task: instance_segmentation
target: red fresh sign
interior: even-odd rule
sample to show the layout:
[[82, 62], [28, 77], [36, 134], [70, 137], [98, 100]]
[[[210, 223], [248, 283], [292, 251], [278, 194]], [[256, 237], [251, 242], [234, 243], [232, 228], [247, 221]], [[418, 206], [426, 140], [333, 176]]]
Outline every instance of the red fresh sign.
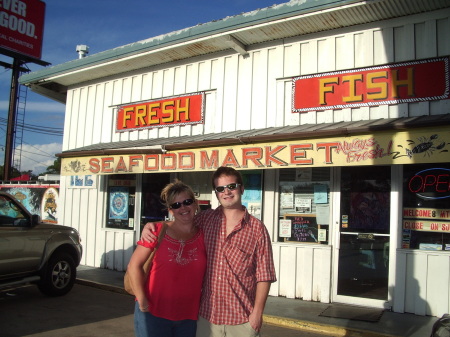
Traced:
[[320, 110], [336, 109], [393, 104], [444, 99], [449, 99], [449, 57], [424, 60], [342, 71], [302, 76], [293, 79], [293, 89], [292, 112], [302, 112]]
[[38, 0], [0, 0], [0, 25], [1, 29], [0, 36], [0, 46], [13, 51], [35, 58], [40, 59], [41, 57], [45, 11], [45, 3]]
[[204, 98], [204, 92], [180, 96], [175, 96], [157, 100], [146, 101], [131, 105], [125, 105], [118, 108], [116, 128], [117, 132], [121, 132], [133, 130], [169, 126], [179, 125], [198, 124], [203, 122]]

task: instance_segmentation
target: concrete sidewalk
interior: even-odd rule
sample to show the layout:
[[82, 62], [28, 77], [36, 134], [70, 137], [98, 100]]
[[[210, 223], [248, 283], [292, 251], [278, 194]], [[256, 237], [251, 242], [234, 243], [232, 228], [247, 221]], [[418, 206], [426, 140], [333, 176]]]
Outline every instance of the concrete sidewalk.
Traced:
[[[266, 305], [264, 319], [266, 323], [285, 326], [298, 329], [319, 332], [334, 336], [359, 336], [364, 337], [387, 336], [410, 337], [429, 337], [434, 323], [438, 317], [420, 316], [409, 314], [402, 314], [384, 311], [378, 322], [371, 322], [319, 316], [325, 309], [336, 304], [330, 304], [269, 296]], [[127, 294], [123, 288], [123, 280], [124, 272], [84, 266], [79, 266], [77, 270], [77, 283], [92, 286], [111, 291]]]

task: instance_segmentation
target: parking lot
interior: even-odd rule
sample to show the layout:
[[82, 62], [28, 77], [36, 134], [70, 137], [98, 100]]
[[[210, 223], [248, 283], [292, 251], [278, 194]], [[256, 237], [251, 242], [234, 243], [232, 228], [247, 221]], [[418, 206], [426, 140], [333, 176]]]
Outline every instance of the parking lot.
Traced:
[[[134, 299], [130, 296], [83, 285], [75, 284], [74, 288], [66, 296], [53, 298], [42, 295], [35, 286], [29, 286], [13, 289], [9, 291], [0, 291], [0, 336], [5, 337], [27, 336], [38, 337], [49, 337], [104, 336], [113, 337], [134, 336], [133, 321]], [[314, 337], [323, 335], [306, 332], [268, 325], [264, 325], [262, 331], [262, 337], [292, 337], [297, 336]]]

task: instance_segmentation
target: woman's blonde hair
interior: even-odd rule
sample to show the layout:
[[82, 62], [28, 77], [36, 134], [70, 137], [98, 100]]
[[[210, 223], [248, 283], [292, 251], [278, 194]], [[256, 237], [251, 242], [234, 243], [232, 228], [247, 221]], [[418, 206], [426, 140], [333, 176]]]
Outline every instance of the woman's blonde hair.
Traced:
[[175, 198], [181, 193], [186, 192], [189, 196], [189, 198], [194, 199], [192, 200], [196, 201], [195, 195], [191, 187], [188, 185], [177, 179], [175, 179], [173, 183], [168, 184], [162, 189], [160, 197], [167, 209], [169, 209]]

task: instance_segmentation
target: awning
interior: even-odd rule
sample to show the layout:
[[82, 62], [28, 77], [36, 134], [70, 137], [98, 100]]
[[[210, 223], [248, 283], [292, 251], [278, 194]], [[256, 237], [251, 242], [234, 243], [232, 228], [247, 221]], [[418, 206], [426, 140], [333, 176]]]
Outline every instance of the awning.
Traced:
[[240, 169], [266, 169], [292, 167], [362, 165], [380, 165], [443, 162], [450, 162], [450, 114], [443, 115], [320, 124], [269, 128], [256, 130], [236, 131], [224, 133], [105, 143], [97, 144], [64, 152], [58, 155], [63, 158], [61, 175], [115, 174], [204, 171], [214, 170], [219, 166], [230, 166]]

